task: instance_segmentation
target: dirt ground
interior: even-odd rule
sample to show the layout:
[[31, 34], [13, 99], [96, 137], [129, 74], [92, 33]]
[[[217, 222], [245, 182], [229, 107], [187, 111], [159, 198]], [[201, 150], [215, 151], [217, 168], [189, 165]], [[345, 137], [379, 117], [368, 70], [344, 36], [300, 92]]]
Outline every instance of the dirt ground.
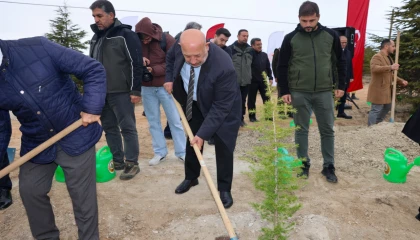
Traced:
[[[385, 181], [382, 176], [383, 168], [383, 153], [386, 148], [393, 147], [403, 152], [411, 161], [420, 154], [420, 147], [400, 133], [404, 124], [397, 121], [406, 121], [407, 114], [399, 114], [395, 124], [384, 123], [368, 128], [367, 123], [368, 107], [366, 103], [367, 86], [356, 94], [361, 99], [356, 102], [362, 109], [346, 110], [347, 114], [352, 115], [353, 120], [337, 119], [336, 124], [336, 172], [340, 182], [336, 184], [327, 183], [320, 173], [322, 169], [322, 156], [320, 150], [320, 139], [315, 121], [310, 132], [310, 154], [312, 161], [310, 177], [304, 187], [297, 192], [303, 207], [290, 219], [297, 223], [290, 235], [290, 239], [331, 240], [342, 239], [420, 239], [420, 223], [414, 217], [420, 204], [420, 168], [413, 167], [406, 184], [392, 184]], [[148, 166], [148, 161], [153, 155], [147, 120], [141, 114], [143, 109], [139, 105], [136, 109], [140, 144], [140, 161], [141, 173], [130, 181], [125, 182], [116, 178], [110, 182], [98, 184], [99, 223], [101, 239], [205, 239], [211, 240], [227, 234], [203, 176], [199, 178], [200, 184], [184, 195], [177, 195], [173, 192], [184, 176], [183, 165], [174, 157], [172, 140], [167, 142], [171, 152], [165, 162], [153, 167]], [[244, 173], [249, 170], [249, 163], [240, 158], [257, 141], [255, 132], [245, 128], [240, 131], [235, 159], [234, 182], [232, 192], [235, 203], [227, 212], [236, 231], [241, 239], [257, 239], [261, 228], [267, 225], [251, 207], [249, 203], [261, 200], [263, 195], [254, 189], [253, 184]], [[18, 191], [18, 170], [10, 174], [13, 182], [13, 193], [14, 204], [6, 210], [0, 212], [0, 239], [32, 239], [26, 215]], [[70, 200], [65, 185], [54, 181], [50, 195], [62, 239], [77, 239], [77, 230]], [[215, 182], [214, 147], [206, 145], [204, 157]], [[20, 149], [20, 140], [19, 123], [13, 119], [13, 134], [10, 146]], [[97, 149], [107, 144], [104, 136], [97, 145]], [[281, 125], [287, 128], [289, 120], [284, 120]], [[294, 141], [291, 136], [287, 141]], [[397, 112], [404, 108], [398, 107]]]

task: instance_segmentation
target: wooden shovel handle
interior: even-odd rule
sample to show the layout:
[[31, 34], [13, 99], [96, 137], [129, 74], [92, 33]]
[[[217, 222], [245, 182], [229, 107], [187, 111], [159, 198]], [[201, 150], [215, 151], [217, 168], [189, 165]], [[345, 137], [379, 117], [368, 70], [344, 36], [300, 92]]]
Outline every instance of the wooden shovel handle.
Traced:
[[[200, 150], [196, 144], [194, 144], [193, 147], [195, 151], [197, 157], [201, 166], [208, 185], [220, 213], [226, 229], [231, 239], [237, 239], [235, 232], [229, 219], [225, 209], [221, 201], [218, 191], [215, 186], [213, 182]], [[175, 103], [183, 124], [185, 130], [189, 138], [193, 140], [194, 136], [186, 118], [181, 106], [173, 96], [172, 96]]]
[[26, 154], [20, 158], [13, 162], [5, 168], [0, 171], [0, 179], [2, 178], [31, 159], [64, 137], [75, 130], [79, 127], [82, 126], [82, 119], [79, 119], [79, 120], [75, 122], [60, 132], [43, 143]]

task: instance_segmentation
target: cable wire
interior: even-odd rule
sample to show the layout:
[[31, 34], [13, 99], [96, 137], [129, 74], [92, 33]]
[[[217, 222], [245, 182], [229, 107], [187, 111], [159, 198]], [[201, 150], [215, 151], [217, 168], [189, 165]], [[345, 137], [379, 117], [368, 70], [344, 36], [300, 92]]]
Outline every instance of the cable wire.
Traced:
[[[196, 17], [205, 18], [226, 19], [230, 20], [249, 21], [258, 22], [271, 23], [286, 24], [297, 25], [297, 23], [289, 22], [277, 21], [257, 19], [240, 18], [228, 17], [215, 16], [207, 15], [188, 14], [178, 13], [173, 13], [157, 12], [149, 11], [129, 10], [122, 10], [120, 9], [115, 11], [121, 12], [142, 13], [153, 14], [164, 15], [181, 16]], [[34, 3], [24, 2], [6, 1], [0, 0], [0, 3], [15, 4], [26, 5], [46, 7], [64, 7], [63, 5], [46, 4]], [[69, 6], [67, 5], [66, 7], [72, 9], [80, 9], [89, 10], [89, 8], [85, 7], [73, 6]], [[367, 29], [367, 31], [380, 32], [389, 32], [386, 30], [381, 30]], [[333, 27], [337, 27], [335, 26], [330, 26]]]

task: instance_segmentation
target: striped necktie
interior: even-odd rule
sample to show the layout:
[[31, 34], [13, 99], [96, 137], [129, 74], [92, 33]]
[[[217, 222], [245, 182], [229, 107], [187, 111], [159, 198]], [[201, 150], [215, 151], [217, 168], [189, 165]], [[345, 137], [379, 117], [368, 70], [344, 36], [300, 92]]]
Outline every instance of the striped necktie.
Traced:
[[190, 71], [190, 76], [188, 88], [188, 92], [186, 109], [186, 113], [187, 121], [191, 120], [192, 118], [192, 108], [194, 92], [194, 82], [195, 74], [194, 67], [191, 66]]

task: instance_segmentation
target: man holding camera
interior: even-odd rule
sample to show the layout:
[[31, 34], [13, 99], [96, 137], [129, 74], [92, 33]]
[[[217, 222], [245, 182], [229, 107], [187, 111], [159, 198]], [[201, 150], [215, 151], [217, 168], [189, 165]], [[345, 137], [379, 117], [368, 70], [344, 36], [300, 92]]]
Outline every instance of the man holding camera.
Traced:
[[169, 34], [163, 32], [161, 27], [157, 24], [152, 22], [147, 16], [136, 23], [135, 31], [138, 35], [142, 44], [143, 57], [144, 65], [147, 69], [143, 77], [142, 88], [143, 105], [145, 110], [153, 145], [154, 157], [149, 162], [149, 166], [154, 166], [165, 160], [168, 153], [166, 142], [162, 128], [161, 121], [160, 106], [162, 105], [169, 124], [172, 138], [174, 141], [175, 156], [183, 163], [185, 159], [186, 138], [179, 115], [172, 97], [164, 88], [166, 69], [166, 53], [175, 44], [175, 39]]
[[[102, 63], [106, 70], [107, 82], [107, 92], [106, 101], [101, 116], [102, 125], [105, 132], [107, 142], [113, 155], [114, 166], [116, 170], [124, 170], [120, 177], [121, 180], [128, 180], [134, 177], [140, 170], [138, 164], [139, 146], [134, 109], [134, 104], [141, 102], [141, 82], [143, 71], [142, 51], [140, 42], [136, 34], [131, 30], [131, 26], [123, 25], [119, 20], [115, 18], [115, 10], [111, 2], [103, 0], [98, 0], [93, 3], [90, 8], [95, 21], [95, 23], [90, 26], [95, 34], [92, 39], [90, 49], [90, 56]], [[122, 141], [122, 136], [124, 140], [124, 148]]]

